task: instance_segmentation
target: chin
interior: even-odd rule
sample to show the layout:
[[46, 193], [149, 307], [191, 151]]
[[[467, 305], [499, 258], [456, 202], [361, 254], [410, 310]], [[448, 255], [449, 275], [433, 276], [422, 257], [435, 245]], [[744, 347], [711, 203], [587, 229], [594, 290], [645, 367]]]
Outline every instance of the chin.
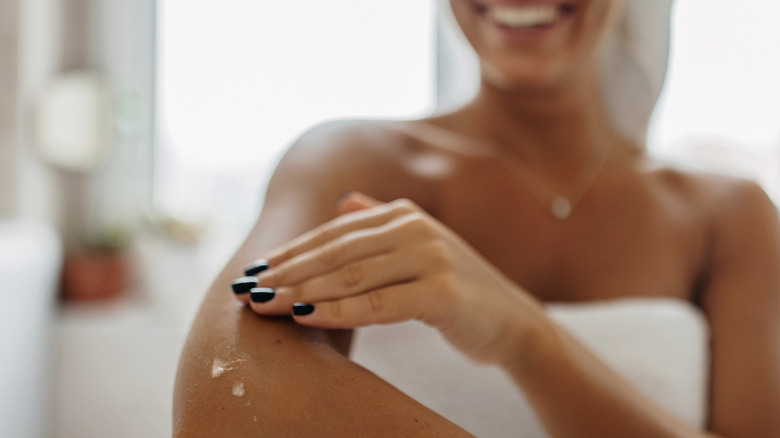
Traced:
[[578, 76], [594, 64], [599, 43], [610, 24], [612, 12], [616, 1], [610, 0], [451, 0], [452, 10], [457, 22], [479, 57], [485, 79], [491, 82], [514, 88], [549, 88]]
[[563, 57], [557, 58], [538, 59], [528, 60], [515, 58], [502, 59], [491, 62], [483, 60], [481, 66], [483, 80], [492, 86], [510, 91], [518, 91], [538, 93], [545, 92], [553, 92], [577, 80], [584, 79], [590, 73], [588, 67], [580, 63], [574, 63], [572, 59]]

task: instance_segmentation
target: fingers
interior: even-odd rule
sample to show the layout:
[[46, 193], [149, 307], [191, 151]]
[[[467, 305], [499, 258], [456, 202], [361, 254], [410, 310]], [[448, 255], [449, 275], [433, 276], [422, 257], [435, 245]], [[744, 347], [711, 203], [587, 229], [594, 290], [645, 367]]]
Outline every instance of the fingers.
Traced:
[[414, 204], [406, 200], [401, 200], [348, 213], [311, 230], [298, 237], [287, 244], [272, 251], [266, 259], [269, 266], [276, 267], [298, 255], [311, 250], [353, 231], [371, 228], [380, 226], [402, 215], [418, 210]]
[[376, 255], [349, 263], [328, 273], [291, 286], [285, 286], [274, 289], [275, 295], [269, 299], [264, 300], [268, 295], [258, 295], [256, 291], [251, 293], [250, 297], [255, 300], [252, 304], [253, 311], [262, 314], [289, 314], [294, 303], [315, 303], [339, 299], [357, 295], [394, 284], [413, 281], [419, 276], [423, 262], [422, 258], [412, 253], [404, 251]]
[[[245, 276], [234, 280], [231, 287], [237, 298], [245, 304], [250, 303], [250, 290], [256, 287], [258, 280], [255, 276], [267, 269], [269, 265], [268, 259], [258, 259], [245, 269]], [[350, 191], [344, 194], [338, 201], [339, 213], [343, 215], [382, 205], [382, 202], [358, 192]], [[282, 256], [271, 257], [274, 263], [279, 263], [287, 259]], [[371, 225], [371, 221], [365, 221], [361, 223], [354, 223], [354, 227], [358, 227], [362, 225], [367, 226]], [[380, 223], [386, 218], [378, 217], [375, 222]], [[295, 254], [296, 250], [290, 250], [288, 254], [291, 255]], [[283, 252], [287, 250], [283, 248], [278, 251]], [[305, 240], [305, 235], [298, 239]], [[298, 248], [299, 251], [306, 248]]]
[[341, 214], [345, 214], [381, 205], [382, 202], [361, 193], [352, 191], [348, 193], [340, 199], [338, 203], [339, 213]]
[[309, 249], [293, 256], [277, 265], [271, 264], [271, 268], [257, 275], [260, 285], [273, 288], [297, 284], [314, 276], [321, 275], [352, 262], [374, 255], [389, 252], [400, 246], [414, 244], [415, 237], [421, 233], [419, 214], [400, 214], [395, 207], [386, 214], [400, 216], [380, 225], [368, 228], [361, 228], [333, 238], [313, 247], [313, 241], [318, 241], [318, 237], [297, 247], [292, 253], [309, 247]]
[[[370, 258], [391, 252], [397, 248], [404, 234], [407, 240], [420, 232], [422, 210], [410, 201], [401, 199], [385, 204], [361, 194], [355, 193], [340, 201], [340, 208], [349, 213], [306, 233], [284, 246], [272, 252], [268, 259], [247, 269], [246, 276], [235, 280], [232, 286], [237, 298], [245, 304], [251, 304], [258, 313], [273, 314], [289, 314], [291, 306], [297, 296], [314, 301], [351, 295], [399, 281], [407, 281], [413, 276], [409, 265], [387, 259], [380, 263]], [[273, 289], [250, 292], [259, 286]], [[363, 282], [362, 277], [372, 277], [371, 283]], [[385, 269], [379, 269], [379, 265], [385, 265]], [[318, 279], [313, 282], [305, 283], [311, 279]], [[391, 271], [386, 266], [394, 266]], [[323, 290], [330, 291], [322, 295]], [[367, 275], [364, 270], [372, 272]], [[275, 299], [277, 295], [283, 298]]]
[[231, 287], [237, 299], [247, 305], [250, 301], [250, 295], [251, 289], [256, 288], [258, 279], [253, 276], [246, 276], [238, 278], [232, 282]]
[[308, 303], [296, 306], [293, 310], [293, 318], [300, 324], [315, 327], [330, 329], [349, 329], [374, 324], [388, 324], [412, 319], [423, 320], [431, 317], [427, 315], [432, 311], [439, 312], [446, 315], [448, 303], [435, 303], [435, 294], [428, 293], [431, 286], [424, 281], [416, 281], [408, 283], [393, 285], [367, 293], [338, 300], [315, 303]]

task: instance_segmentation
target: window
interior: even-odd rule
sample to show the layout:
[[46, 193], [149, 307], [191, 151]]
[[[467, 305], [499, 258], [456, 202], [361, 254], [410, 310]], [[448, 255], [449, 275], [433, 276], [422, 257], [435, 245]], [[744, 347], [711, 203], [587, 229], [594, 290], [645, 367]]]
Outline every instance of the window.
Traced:
[[158, 20], [159, 36], [158, 73], [159, 139], [157, 159], [156, 203], [165, 210], [190, 220], [206, 221], [236, 239], [242, 238], [259, 211], [262, 187], [283, 150], [305, 129], [324, 120], [339, 118], [413, 118], [433, 109], [435, 96], [434, 79], [435, 3], [417, 0], [395, 0], [387, 2], [370, 2], [363, 0], [159, 0]]
[[704, 166], [719, 171], [757, 179], [776, 201], [780, 201], [780, 180], [778, 174], [780, 139], [780, 28], [775, 23], [780, 14], [780, 3], [770, 0], [743, 0], [737, 8], [732, 0], [686, 0], [676, 2], [674, 11], [671, 56], [666, 85], [650, 131], [650, 148], [660, 155]]
[[[282, 151], [305, 129], [324, 120], [336, 118], [412, 118], [433, 110], [437, 96], [440, 105], [458, 101], [458, 92], [477, 75], [451, 33], [436, 27], [436, 2], [415, 0], [368, 2], [364, 0], [159, 0], [159, 142], [156, 190], [157, 204], [177, 216], [209, 222], [240, 239], [258, 213], [263, 186]], [[727, 0], [688, 0], [675, 3], [670, 66], [665, 90], [649, 132], [649, 148], [654, 154], [758, 179], [776, 200], [780, 200], [777, 152], [780, 144], [780, 53], [775, 46], [780, 39], [780, 29], [772, 20], [780, 15], [780, 4], [770, 0], [744, 0], [737, 9]], [[441, 73], [436, 79], [436, 62]]]

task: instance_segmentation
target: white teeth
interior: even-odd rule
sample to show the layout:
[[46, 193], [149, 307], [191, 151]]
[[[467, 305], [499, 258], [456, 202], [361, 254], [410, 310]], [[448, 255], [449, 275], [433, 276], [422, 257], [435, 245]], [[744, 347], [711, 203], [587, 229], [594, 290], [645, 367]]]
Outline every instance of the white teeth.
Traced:
[[530, 28], [548, 25], [555, 23], [560, 17], [560, 10], [555, 6], [546, 6], [536, 5], [534, 6], [495, 6], [490, 8], [488, 12], [488, 17], [497, 23], [504, 26], [515, 28]]

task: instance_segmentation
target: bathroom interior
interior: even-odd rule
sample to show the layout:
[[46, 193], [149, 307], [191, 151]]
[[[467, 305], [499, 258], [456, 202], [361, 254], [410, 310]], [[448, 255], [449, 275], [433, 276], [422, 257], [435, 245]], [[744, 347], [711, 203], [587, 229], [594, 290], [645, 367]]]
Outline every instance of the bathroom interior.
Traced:
[[[343, 118], [414, 118], [451, 105], [469, 94], [476, 67], [455, 38], [443, 29], [435, 0], [369, 2], [358, 0], [221, 0], [0, 0], [0, 436], [73, 438], [171, 436], [173, 382], [179, 356], [189, 326], [210, 283], [245, 236], [260, 212], [265, 184], [286, 147], [305, 129], [325, 120]], [[686, 165], [756, 179], [775, 202], [780, 201], [780, 38], [780, 5], [760, 0], [745, 0], [736, 8], [726, 0], [677, 0], [673, 9], [671, 53], [665, 87], [648, 133], [649, 153]]]

